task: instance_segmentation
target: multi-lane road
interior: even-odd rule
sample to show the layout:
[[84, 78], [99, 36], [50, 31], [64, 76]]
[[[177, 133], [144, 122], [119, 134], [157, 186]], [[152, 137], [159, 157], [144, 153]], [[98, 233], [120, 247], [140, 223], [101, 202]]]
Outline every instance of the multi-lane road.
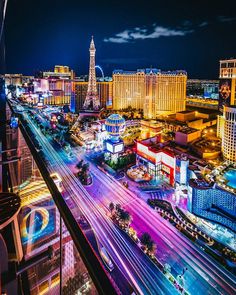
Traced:
[[[98, 241], [107, 249], [114, 263], [119, 270], [127, 279], [133, 287], [137, 294], [177, 294], [177, 290], [175, 288], [158, 269], [147, 256], [142, 253], [138, 247], [127, 237], [121, 233], [119, 229], [115, 226], [106, 214], [106, 208], [99, 206], [96, 201], [95, 198], [88, 193], [59, 154], [55, 150], [50, 142], [49, 138], [45, 137], [27, 114], [26, 112], [22, 115], [24, 116], [42, 148], [48, 161], [48, 168], [51, 173], [56, 172], [61, 176], [65, 193], [72, 199], [89, 222], [94, 231]], [[119, 286], [119, 282], [115, 283]]]
[[236, 287], [235, 278], [232, 274], [223, 268], [184, 236], [167, 221], [161, 217], [141, 199], [127, 189], [115, 180], [105, 174], [94, 166], [90, 165], [94, 181], [92, 186], [87, 188], [91, 195], [96, 196], [97, 203], [108, 208], [110, 202], [118, 203], [129, 211], [133, 218], [132, 225], [138, 232], [142, 232], [146, 231], [150, 233], [152, 237], [156, 242], [157, 246], [157, 255], [163, 263], [168, 263], [176, 275], [182, 273], [183, 269], [188, 269], [184, 276], [186, 289], [192, 294], [235, 294]]
[[66, 195], [72, 199], [90, 223], [98, 240], [108, 251], [113, 261], [119, 270], [130, 282], [138, 294], [174, 294], [178, 292], [175, 289], [153, 263], [141, 252], [139, 248], [120, 232], [107, 216], [108, 206], [110, 202], [119, 203], [129, 211], [133, 218], [132, 226], [141, 232], [146, 231], [150, 233], [157, 244], [157, 254], [162, 262], [170, 264], [173, 271], [176, 275], [181, 273], [184, 267], [188, 269], [185, 274], [185, 288], [192, 294], [235, 294], [236, 290], [235, 279], [232, 274], [225, 270], [202, 251], [183, 236], [165, 220], [163, 219], [143, 201], [134, 194], [126, 189], [118, 182], [106, 175], [95, 166], [90, 167], [93, 177], [93, 185], [85, 189], [74, 175], [71, 166], [64, 158], [61, 153], [56, 152], [49, 138], [43, 135], [40, 130], [25, 112], [23, 115], [34, 133], [42, 148], [48, 161], [48, 168], [50, 172], [57, 172], [61, 176]]

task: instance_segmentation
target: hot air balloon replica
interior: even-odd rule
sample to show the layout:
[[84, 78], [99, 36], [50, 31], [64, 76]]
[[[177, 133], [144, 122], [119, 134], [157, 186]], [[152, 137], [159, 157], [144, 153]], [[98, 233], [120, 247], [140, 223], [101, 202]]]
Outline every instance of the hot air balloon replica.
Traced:
[[125, 128], [125, 119], [121, 116], [118, 114], [112, 114], [106, 119], [105, 124], [105, 128], [107, 132], [109, 135], [109, 139], [105, 141], [105, 149], [108, 154], [113, 162], [117, 162], [119, 154], [120, 153], [124, 151], [124, 143], [122, 139], [121, 141], [120, 135], [124, 132]]

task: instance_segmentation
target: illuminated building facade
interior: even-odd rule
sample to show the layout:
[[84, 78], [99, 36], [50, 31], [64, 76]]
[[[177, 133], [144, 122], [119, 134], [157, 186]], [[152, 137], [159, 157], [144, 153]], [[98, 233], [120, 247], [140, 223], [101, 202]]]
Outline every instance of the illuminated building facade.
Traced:
[[177, 71], [165, 72], [150, 70], [146, 72], [145, 80], [146, 82], [146, 90], [143, 111], [144, 109], [144, 118], [151, 119], [155, 119], [159, 115], [164, 114], [166, 115], [171, 114], [185, 110], [186, 100], [186, 89], [187, 73], [184, 71]]
[[196, 97], [201, 98], [208, 99], [208, 98], [217, 100], [219, 97], [219, 81], [217, 80], [206, 80], [192, 79], [188, 79], [187, 82], [187, 97]]
[[34, 82], [34, 92], [39, 94], [39, 100], [42, 104], [53, 105], [61, 105], [70, 104], [72, 93], [72, 84], [71, 80], [67, 79], [53, 78], [45, 78], [41, 79], [35, 79]]
[[163, 126], [162, 122], [158, 122], [154, 120], [141, 120], [141, 135], [140, 135], [142, 139], [145, 139], [156, 136], [158, 134], [162, 131], [163, 127]]
[[233, 163], [236, 163], [236, 107], [224, 107], [223, 120], [224, 120], [223, 125], [222, 149], [223, 154], [224, 158], [225, 159]]
[[[141, 120], [141, 124], [143, 131], [148, 130], [148, 128], [151, 132], [149, 137], [153, 136], [158, 133], [162, 129], [166, 129], [166, 130], [175, 132], [180, 131], [184, 128], [188, 127], [200, 130], [216, 125], [217, 121], [216, 117], [219, 112], [217, 111], [214, 112], [206, 110], [202, 111], [184, 111], [176, 113], [176, 114], [160, 116], [155, 120]], [[149, 126], [152, 127], [152, 128], [147, 127]]]
[[135, 72], [131, 71], [115, 70], [113, 73], [113, 109], [118, 110], [125, 109], [129, 107], [136, 109], [144, 109], [144, 118], [151, 119], [156, 118], [157, 115], [162, 114], [176, 113], [176, 112], [185, 110], [186, 94], [186, 85], [187, 75], [185, 71], [180, 71], [162, 72], [156, 69], [140, 69]]
[[54, 71], [45, 71], [40, 73], [41, 78], [53, 78], [68, 79], [72, 79], [74, 78], [74, 74], [73, 70], [70, 70], [70, 68], [68, 66], [56, 65], [55, 64]]
[[222, 152], [225, 160], [228, 160], [229, 162], [236, 163], [236, 59], [231, 59], [227, 60], [220, 60], [220, 70], [219, 77], [220, 75], [219, 96], [219, 107], [220, 111], [223, 111], [223, 116], [218, 116], [217, 125], [217, 136], [222, 138]]
[[118, 110], [125, 109], [129, 107], [136, 109], [143, 109], [143, 106], [145, 94], [145, 72], [142, 68], [142, 70], [133, 71], [129, 71], [117, 70], [113, 71], [113, 109]]
[[219, 108], [222, 112], [223, 110], [223, 106], [225, 106], [236, 105], [236, 59], [231, 59], [227, 60], [220, 60], [220, 67], [219, 76], [220, 80], [219, 85]]
[[34, 94], [38, 94], [38, 104], [41, 105], [45, 104], [50, 105], [69, 105], [71, 101], [72, 94], [72, 79], [74, 78], [74, 74], [73, 70], [70, 70], [68, 66], [61, 66], [57, 65], [54, 67], [54, 71], [40, 72], [39, 77], [34, 79], [33, 83], [34, 87]]
[[221, 138], [221, 139], [223, 138], [224, 130], [224, 123], [225, 119], [224, 116], [220, 115], [218, 115], [217, 118], [217, 137]]
[[235, 194], [208, 183], [203, 180], [195, 179], [191, 179], [189, 182], [189, 188], [190, 186], [189, 194], [188, 207], [189, 211], [198, 216], [218, 223], [231, 229], [236, 231], [236, 199]]
[[6, 74], [4, 75], [5, 79], [5, 85], [8, 86], [6, 85], [22, 86], [22, 84], [29, 83], [33, 81], [34, 77], [32, 76], [27, 76], [20, 74]]
[[107, 108], [111, 107], [112, 103], [113, 91], [113, 85], [112, 81], [99, 81], [101, 82], [97, 82], [97, 84], [98, 96], [100, 100], [100, 104], [101, 108]]
[[[88, 86], [88, 82], [74, 79], [72, 82], [72, 92], [73, 94], [71, 98], [71, 111], [75, 113], [78, 113], [83, 107], [87, 93]], [[112, 85], [112, 81], [97, 81], [96, 85], [97, 89], [97, 93], [100, 100], [100, 104], [101, 108], [105, 108], [109, 107], [112, 103], [113, 89]]]
[[34, 77], [32, 76], [27, 76], [20, 74], [6, 74], [1, 77], [4, 77], [5, 81], [5, 85], [6, 91], [8, 98], [12, 97], [13, 96], [17, 96], [17, 97], [23, 94], [32, 93], [33, 91], [33, 85]]
[[159, 177], [163, 177], [169, 184], [173, 186], [177, 183], [182, 184], [186, 184], [187, 178], [187, 169], [189, 161], [185, 156], [182, 157], [174, 153], [174, 152], [167, 148], [161, 143], [159, 141], [158, 137], [154, 137], [148, 139], [137, 142], [137, 164], [141, 164], [146, 166], [149, 174], [155, 176]]
[[175, 132], [175, 142], [178, 144], [186, 146], [191, 142], [201, 137], [201, 131], [193, 128], [188, 127], [184, 127], [180, 130]]

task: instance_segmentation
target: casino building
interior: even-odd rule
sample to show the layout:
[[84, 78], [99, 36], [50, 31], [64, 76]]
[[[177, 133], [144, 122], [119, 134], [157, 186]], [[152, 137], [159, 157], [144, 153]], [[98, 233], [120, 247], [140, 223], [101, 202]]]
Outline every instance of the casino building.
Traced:
[[224, 106], [223, 109], [223, 114], [222, 116], [218, 116], [217, 127], [217, 136], [221, 138], [222, 138], [222, 145], [221, 147], [224, 159], [230, 162], [231, 163], [236, 163], [236, 106]]
[[158, 69], [139, 69], [136, 71], [129, 71], [117, 70], [113, 71], [113, 109], [118, 110], [125, 109], [130, 107], [136, 109], [142, 109], [144, 112], [144, 118], [149, 119], [155, 119], [157, 115], [163, 114], [166, 115], [185, 110], [186, 96], [186, 89], [187, 73], [184, 71], [169, 71], [165, 72]]
[[125, 128], [125, 119], [121, 116], [118, 114], [112, 114], [106, 119], [105, 124], [105, 128], [107, 132], [109, 135], [109, 139], [105, 140], [104, 142], [105, 146], [105, 150], [109, 155], [112, 161], [116, 163], [118, 159], [119, 154], [123, 152], [124, 150], [124, 143], [122, 139], [121, 141], [120, 135], [124, 132]]
[[[72, 86], [71, 107], [71, 111], [77, 113], [82, 109], [86, 97], [88, 86], [88, 82], [82, 79], [83, 80], [76, 78], [72, 81]], [[112, 103], [113, 88], [112, 87], [112, 81], [97, 81], [96, 85], [97, 87], [97, 91], [100, 102], [102, 108], [108, 108]]]
[[209, 183], [204, 180], [196, 178], [197, 179], [190, 179], [189, 184], [188, 203], [188, 207], [189, 211], [198, 216], [220, 224], [229, 228], [234, 231], [236, 231], [236, 198], [235, 194], [229, 191], [223, 189], [219, 187], [213, 183]]
[[219, 88], [219, 107], [220, 111], [223, 111], [223, 106], [225, 106], [236, 105], [236, 59], [231, 59], [227, 60], [220, 60], [219, 79], [220, 77]]
[[73, 70], [70, 70], [68, 66], [60, 66], [56, 65], [53, 71], [40, 72], [39, 77], [34, 79], [33, 86], [34, 84], [34, 90], [35, 94], [38, 94], [38, 102], [42, 104], [49, 105], [69, 105], [71, 100], [72, 92], [72, 80], [74, 76]]
[[185, 185], [187, 181], [187, 170], [189, 163], [189, 161], [185, 155], [179, 154], [169, 147], [167, 143], [161, 143], [159, 136], [147, 139], [137, 142], [137, 164], [141, 164], [146, 166], [150, 174], [156, 177], [163, 177], [171, 186], [175, 186], [176, 183]]

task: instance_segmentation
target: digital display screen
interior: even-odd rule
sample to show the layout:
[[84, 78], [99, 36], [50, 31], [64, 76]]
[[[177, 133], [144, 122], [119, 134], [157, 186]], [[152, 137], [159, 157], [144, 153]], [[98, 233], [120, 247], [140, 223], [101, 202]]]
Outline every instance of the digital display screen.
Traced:
[[166, 173], [170, 174], [170, 168], [164, 165], [162, 165], [162, 171], [166, 172]]
[[118, 153], [123, 151], [123, 143], [119, 143], [121, 144], [115, 146], [114, 152], [117, 153]]
[[222, 109], [224, 105], [225, 106], [229, 106], [230, 105], [231, 91], [231, 80], [229, 79], [221, 79], [219, 85], [219, 109]]
[[106, 144], [106, 148], [109, 152], [113, 152], [113, 148], [112, 144], [111, 144], [107, 142]]

